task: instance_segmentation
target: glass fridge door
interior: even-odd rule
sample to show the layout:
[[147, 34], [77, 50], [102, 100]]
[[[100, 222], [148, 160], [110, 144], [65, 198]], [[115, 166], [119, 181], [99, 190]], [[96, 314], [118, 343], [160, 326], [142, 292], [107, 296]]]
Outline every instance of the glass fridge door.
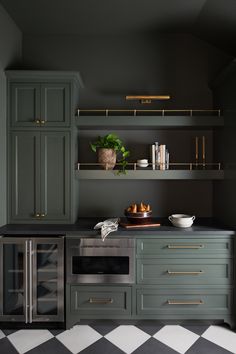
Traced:
[[63, 238], [49, 238], [41, 239], [33, 239], [33, 321], [54, 321], [56, 322], [64, 320], [64, 263]]
[[27, 243], [25, 239], [19, 239], [4, 237], [1, 240], [1, 265], [2, 269], [1, 276], [1, 285], [2, 289], [1, 294], [2, 301], [1, 302], [1, 313], [3, 321], [23, 321], [27, 322], [26, 304], [27, 298], [27, 278], [26, 280], [27, 272], [27, 261], [26, 257], [27, 249]]

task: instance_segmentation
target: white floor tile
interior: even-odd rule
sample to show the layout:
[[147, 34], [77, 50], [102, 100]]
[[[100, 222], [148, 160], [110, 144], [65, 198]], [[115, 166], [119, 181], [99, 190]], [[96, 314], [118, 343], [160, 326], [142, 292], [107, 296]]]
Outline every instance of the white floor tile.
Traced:
[[52, 338], [53, 338], [53, 335], [47, 330], [20, 330], [11, 334], [7, 337], [12, 344], [20, 354], [23, 354], [32, 349], [47, 341]]
[[4, 338], [5, 336], [5, 335], [0, 329], [0, 339]]
[[217, 326], [211, 326], [203, 333], [202, 337], [216, 344], [233, 353], [236, 353], [236, 333], [235, 333], [230, 330], [223, 327]]
[[180, 353], [183, 354], [196, 342], [199, 337], [200, 336], [180, 326], [176, 325], [168, 325], [166, 326], [165, 326], [153, 336], [156, 339], [175, 350]]
[[99, 333], [89, 326], [87, 325], [77, 325], [79, 326], [75, 326], [71, 329], [67, 330], [64, 332], [56, 336], [56, 338], [74, 354], [78, 353], [89, 346], [94, 343], [102, 337]]
[[121, 325], [106, 335], [105, 338], [115, 345], [120, 349], [124, 351], [125, 353], [130, 354], [150, 338], [150, 335], [149, 335], [138, 328], [134, 326], [130, 325]]

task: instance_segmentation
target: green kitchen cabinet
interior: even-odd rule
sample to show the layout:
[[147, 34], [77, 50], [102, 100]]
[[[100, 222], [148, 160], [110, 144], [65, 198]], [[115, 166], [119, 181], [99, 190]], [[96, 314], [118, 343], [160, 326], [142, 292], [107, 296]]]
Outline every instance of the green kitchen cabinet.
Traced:
[[47, 132], [23, 131], [16, 131], [11, 133], [10, 144], [10, 188], [10, 220], [12, 223], [25, 222], [64, 222], [70, 220], [70, 173], [71, 168], [70, 159], [70, 132], [54, 131]]
[[9, 120], [9, 124], [10, 128], [40, 128], [70, 128], [73, 121], [72, 118], [73, 117], [78, 105], [79, 90], [83, 85], [79, 74], [75, 72], [45, 71], [17, 71], [7, 70], [6, 75], [8, 79], [8, 88], [9, 96], [8, 100]]

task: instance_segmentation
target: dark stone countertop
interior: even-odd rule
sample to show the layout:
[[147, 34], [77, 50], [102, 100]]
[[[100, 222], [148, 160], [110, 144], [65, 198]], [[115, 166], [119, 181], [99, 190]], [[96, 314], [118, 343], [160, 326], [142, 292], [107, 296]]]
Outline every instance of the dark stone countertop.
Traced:
[[[107, 218], [81, 218], [74, 224], [8, 224], [0, 228], [0, 235], [7, 236], [5, 235], [14, 236], [54, 236], [91, 236], [95, 237], [100, 235], [100, 230], [94, 230], [95, 224], [106, 219]], [[234, 235], [236, 231], [230, 228], [220, 225], [214, 219], [208, 218], [200, 218], [195, 221], [192, 227], [188, 228], [177, 228], [172, 226], [168, 219], [164, 218], [154, 218], [152, 222], [158, 222], [162, 225], [160, 227], [142, 228], [129, 230], [119, 226], [119, 230], [111, 234], [115, 236], [134, 236], [151, 235], [155, 236], [162, 235], [177, 236], [200, 235], [213, 235], [217, 236], [224, 235]]]

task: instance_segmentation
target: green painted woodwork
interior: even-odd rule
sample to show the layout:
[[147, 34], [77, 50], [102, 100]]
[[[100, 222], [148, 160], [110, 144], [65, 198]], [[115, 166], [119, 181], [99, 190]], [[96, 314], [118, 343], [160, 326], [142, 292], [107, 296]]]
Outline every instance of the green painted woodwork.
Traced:
[[[184, 319], [186, 315], [190, 315], [193, 320], [196, 315], [208, 315], [211, 320], [211, 315], [217, 315], [219, 319], [226, 314], [232, 313], [232, 291], [228, 288], [209, 288], [200, 287], [197, 289], [186, 288], [182, 286], [180, 290], [177, 286], [175, 289], [163, 288], [145, 288], [137, 289], [137, 315], [147, 315], [151, 318], [156, 317], [157, 319], [159, 315], [169, 315], [173, 316], [178, 315], [180, 319]], [[168, 301], [174, 302], [174, 301], [183, 303], [184, 302], [188, 304], [168, 304]], [[189, 304], [190, 300], [200, 304]]]
[[[34, 132], [28, 131], [26, 132], [21, 131], [12, 133], [11, 138], [10, 159], [11, 163], [10, 174], [10, 193], [11, 197], [10, 218], [11, 222], [62, 222], [70, 219], [70, 186], [69, 182], [70, 174], [70, 132]], [[37, 218], [36, 214], [45, 215]]]
[[204, 259], [200, 258], [196, 259], [192, 258], [174, 259], [169, 258], [161, 259], [149, 259], [137, 259], [137, 284], [144, 284], [180, 285], [184, 284], [189, 285], [193, 284], [206, 285], [212, 284], [223, 285], [230, 285], [233, 281], [233, 265], [231, 259]]
[[207, 239], [207, 237], [203, 238], [201, 234], [201, 238], [191, 237], [188, 239], [175, 238], [155, 239], [141, 239], [137, 240], [137, 252], [138, 256], [153, 257], [161, 258], [165, 257], [172, 258], [200, 258], [202, 257], [213, 258], [217, 257], [222, 258], [229, 257], [233, 252], [233, 243], [232, 239], [225, 238], [219, 239]]
[[11, 134], [10, 167], [10, 217], [11, 221], [16, 222], [31, 220], [35, 217], [36, 213], [40, 211], [40, 133], [36, 132], [14, 132]]
[[224, 124], [224, 120], [223, 116], [167, 116], [145, 116], [145, 113], [141, 115], [141, 112], [139, 116], [79, 116], [76, 118], [76, 122], [79, 129], [122, 129], [141, 129], [154, 128], [161, 129], [163, 128], [168, 129], [188, 127], [205, 128], [222, 127]]
[[56, 221], [69, 220], [70, 218], [70, 132], [44, 132], [40, 134], [41, 142], [41, 209], [41, 213], [45, 214], [44, 220]]
[[70, 308], [72, 313], [76, 313], [79, 318], [89, 318], [86, 316], [100, 316], [100, 318], [107, 318], [112, 315], [121, 317], [124, 316], [131, 315], [131, 287], [117, 286], [81, 286], [75, 285], [71, 287], [71, 299], [70, 297], [71, 304]]
[[[11, 126], [14, 127], [69, 127], [70, 123], [70, 88], [69, 84], [53, 83], [44, 84], [28, 83], [10, 83], [10, 108]], [[44, 123], [38, 124], [36, 122], [37, 120], [44, 121]]]
[[104, 180], [108, 179], [115, 180], [130, 180], [128, 179], [137, 180], [224, 180], [224, 171], [222, 170], [168, 170], [163, 171], [157, 170], [131, 170], [124, 174], [120, 174], [118, 175], [117, 171], [93, 170], [80, 170], [75, 172], [78, 179], [95, 180], [103, 179]]

